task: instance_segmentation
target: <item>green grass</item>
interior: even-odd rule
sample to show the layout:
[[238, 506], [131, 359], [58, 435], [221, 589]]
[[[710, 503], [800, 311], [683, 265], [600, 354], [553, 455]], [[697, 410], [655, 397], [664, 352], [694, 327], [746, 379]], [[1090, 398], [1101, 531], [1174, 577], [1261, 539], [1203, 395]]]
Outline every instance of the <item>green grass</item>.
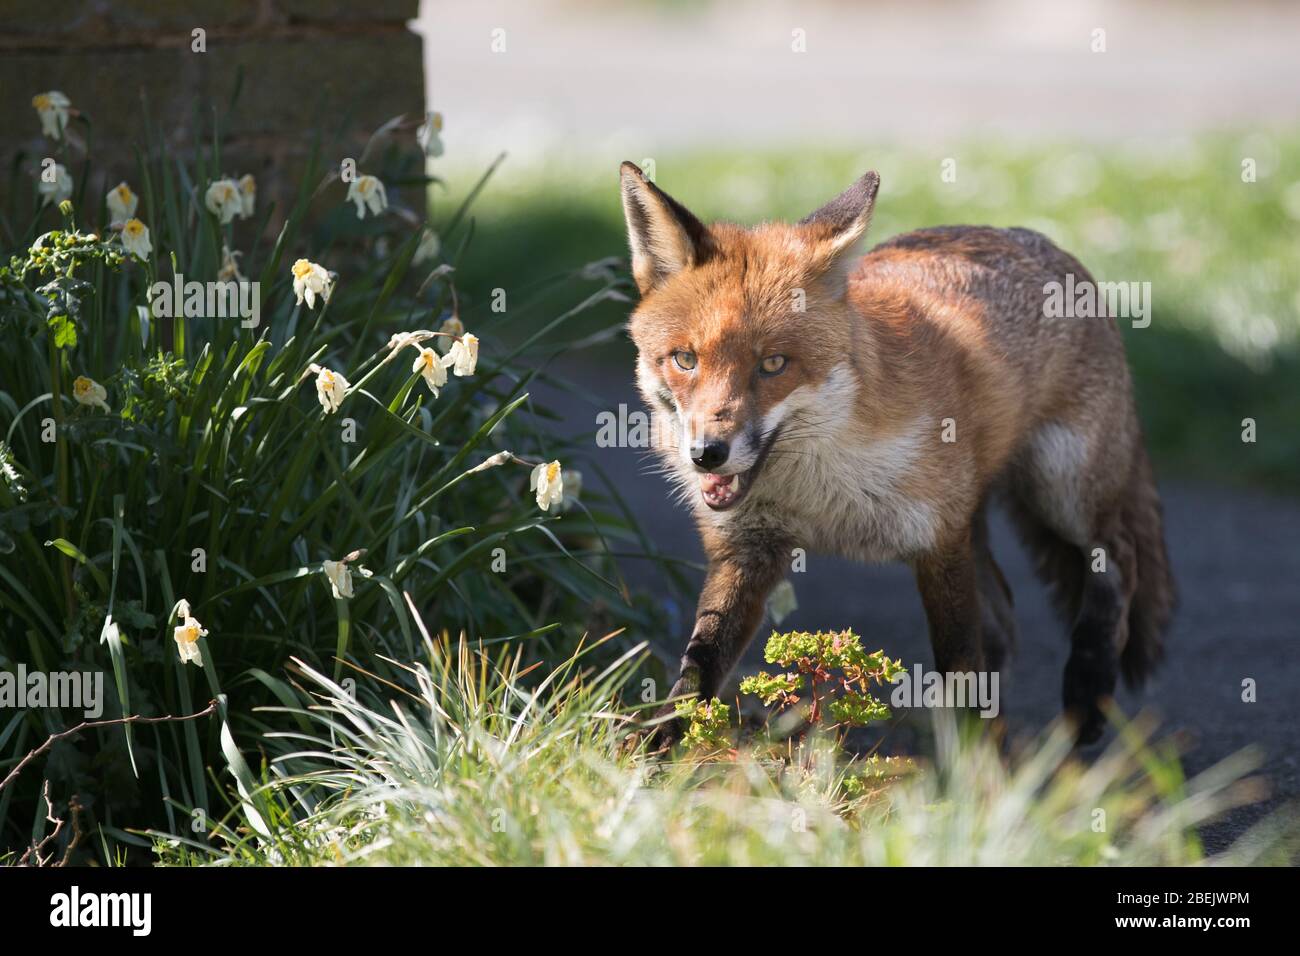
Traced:
[[[1038, 228], [1081, 259], [1100, 281], [1151, 282], [1154, 308], [1150, 328], [1126, 330], [1142, 416], [1163, 477], [1252, 484], [1293, 491], [1300, 480], [1300, 241], [1300, 136], [1193, 138], [1156, 146], [1137, 144], [1022, 145], [974, 142], [940, 151], [887, 145], [854, 154], [843, 152], [756, 153], [702, 152], [656, 157], [656, 182], [703, 218], [743, 222], [800, 218], [843, 189], [866, 169], [879, 169], [883, 180], [868, 244], [917, 228], [957, 222]], [[560, 266], [626, 253], [616, 168], [562, 155], [541, 166], [512, 171], [509, 160], [481, 196], [476, 211], [476, 241], [484, 255], [467, 264], [464, 276], [489, 285], [504, 281], [494, 264], [513, 263], [509, 281], [526, 286]], [[625, 319], [627, 307], [609, 304], [591, 315], [593, 324]], [[1241, 443], [1242, 418], [1258, 421], [1258, 443]], [[604, 352], [601, 359], [631, 369], [627, 347]], [[1257, 159], [1257, 181], [1242, 182], [1242, 157]], [[956, 182], [942, 181], [941, 162], [956, 159]], [[575, 293], [553, 290], [555, 303], [569, 301]], [[456, 185], [465, 178], [452, 169], [447, 178]]]
[[[656, 761], [624, 746], [637, 715], [616, 702], [636, 663], [635, 647], [607, 666], [589, 664], [590, 648], [528, 680], [530, 654], [426, 638], [422, 658], [406, 669], [399, 689], [369, 685], [354, 694], [320, 672], [307, 670], [292, 713], [304, 727], [285, 735], [294, 746], [276, 762], [258, 796], [270, 826], [264, 836], [236, 809], [202, 839], [189, 833], [153, 834], [160, 861], [170, 865], [904, 865], [1182, 865], [1205, 860], [1193, 827], [1257, 793], [1245, 755], [1185, 781], [1174, 754], [1145, 745], [1139, 728], [1130, 725], [1107, 753], [1088, 766], [1072, 759], [1067, 736], [1057, 731], [1009, 758], [986, 735], [959, 735], [940, 718], [934, 763], [849, 758], [834, 739], [823, 736], [800, 741], [747, 734], [739, 749], [678, 754], [674, 761]], [[1285, 857], [1284, 831], [1273, 821], [1216, 862], [1279, 862]]]

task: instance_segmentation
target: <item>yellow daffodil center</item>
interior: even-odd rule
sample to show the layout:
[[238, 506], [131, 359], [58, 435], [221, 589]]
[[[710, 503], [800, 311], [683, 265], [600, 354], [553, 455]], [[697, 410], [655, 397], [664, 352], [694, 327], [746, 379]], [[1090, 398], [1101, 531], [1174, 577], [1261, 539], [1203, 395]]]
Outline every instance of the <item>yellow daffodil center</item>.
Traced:
[[134, 237], [141, 235], [144, 229], [143, 223], [137, 219], [131, 219], [126, 222], [123, 228], [124, 233], [128, 234]]
[[372, 180], [368, 178], [363, 178], [358, 181], [358, 191], [364, 194], [369, 192], [372, 188]]
[[119, 198], [124, 204], [129, 202], [132, 197], [132, 192], [128, 186], [123, 184], [116, 188], [116, 192]]
[[52, 104], [48, 95], [44, 94], [39, 94], [33, 97], [32, 104], [38, 110], [45, 110], [50, 108]]
[[94, 382], [90, 379], [84, 376], [79, 376], [74, 382], [74, 394], [79, 397], [85, 397], [91, 392], [94, 386]]
[[432, 119], [432, 123], [434, 130], [441, 131], [443, 127], [443, 117], [441, 113], [434, 113]]
[[197, 624], [190, 622], [183, 625], [179, 634], [179, 639], [187, 643], [194, 643], [199, 639], [200, 633], [200, 629]]
[[303, 279], [310, 275], [313, 269], [312, 263], [305, 259], [298, 259], [292, 268], [293, 275], [297, 278]]
[[560, 466], [558, 462], [553, 462], [548, 465], [546, 473], [548, 482], [553, 483], [559, 478]]
[[321, 382], [324, 387], [333, 390], [335, 383], [335, 379], [333, 375], [330, 371], [326, 370], [321, 372]]

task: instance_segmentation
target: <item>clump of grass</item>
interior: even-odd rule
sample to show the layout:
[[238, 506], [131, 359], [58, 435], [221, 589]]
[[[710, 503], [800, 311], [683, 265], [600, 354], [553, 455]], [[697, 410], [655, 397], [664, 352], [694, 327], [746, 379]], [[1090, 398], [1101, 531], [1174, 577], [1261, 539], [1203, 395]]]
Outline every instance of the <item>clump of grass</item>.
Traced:
[[374, 685], [353, 693], [319, 671], [304, 667], [302, 692], [315, 702], [290, 711], [305, 729], [280, 736], [297, 746], [275, 762], [261, 794], [276, 825], [268, 838], [234, 812], [206, 841], [180, 834], [154, 834], [159, 859], [166, 864], [629, 865], [938, 865], [1187, 864], [1203, 859], [1194, 827], [1243, 797], [1240, 781], [1248, 767], [1238, 760], [1185, 782], [1172, 755], [1151, 750], [1132, 727], [1091, 767], [1075, 762], [1065, 732], [1051, 734], [1029, 752], [1008, 761], [991, 739], [942, 730], [935, 765], [850, 757], [826, 735], [808, 737], [800, 759], [775, 759], [769, 747], [697, 752], [665, 763], [621, 747], [634, 715], [615, 703], [637, 660], [634, 650], [601, 668], [589, 662], [596, 645], [581, 650], [539, 679], [519, 648], [480, 648], [462, 640], [424, 638], [424, 660], [406, 667], [402, 690]]

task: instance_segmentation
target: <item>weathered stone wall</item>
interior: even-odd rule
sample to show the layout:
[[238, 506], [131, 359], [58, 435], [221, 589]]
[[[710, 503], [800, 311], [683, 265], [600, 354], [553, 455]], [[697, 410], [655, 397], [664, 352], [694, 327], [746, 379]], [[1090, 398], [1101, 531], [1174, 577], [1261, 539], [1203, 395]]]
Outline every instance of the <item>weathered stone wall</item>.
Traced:
[[[152, 126], [178, 148], [211, 138], [212, 115], [201, 110], [215, 103], [223, 115], [223, 172], [237, 176], [250, 171], [258, 178], [259, 197], [288, 199], [314, 134], [319, 134], [327, 161], [358, 155], [374, 129], [401, 113], [418, 121], [424, 110], [422, 42], [406, 25], [419, 12], [417, 0], [6, 0], [0, 6], [0, 203], [10, 189], [33, 190], [42, 157], [53, 155], [53, 144], [44, 138], [30, 98], [39, 91], [60, 90], [90, 119], [94, 202], [119, 179], [136, 180], [135, 146], [143, 142], [145, 102]], [[194, 29], [205, 31], [206, 52], [194, 52]], [[84, 158], [74, 151], [68, 167], [76, 179]], [[233, 111], [226, 112], [238, 82], [241, 88]], [[11, 185], [10, 171], [18, 161], [18, 177]]]

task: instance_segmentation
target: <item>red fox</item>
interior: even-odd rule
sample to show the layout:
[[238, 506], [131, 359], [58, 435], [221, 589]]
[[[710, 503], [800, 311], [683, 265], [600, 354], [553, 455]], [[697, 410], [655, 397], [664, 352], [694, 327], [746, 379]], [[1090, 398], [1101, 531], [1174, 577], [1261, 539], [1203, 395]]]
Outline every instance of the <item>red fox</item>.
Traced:
[[[1101, 705], [1112, 696], [1119, 676], [1139, 686], [1159, 662], [1176, 595], [1163, 536], [1161, 507], [1138, 421], [1120, 330], [1114, 318], [1052, 318], [1043, 304], [1050, 283], [1093, 281], [1082, 265], [1042, 235], [1026, 229], [962, 226], [924, 229], [893, 238], [860, 257], [856, 250], [870, 223], [880, 180], [874, 171], [797, 224], [706, 225], [626, 162], [620, 178], [634, 275], [641, 297], [628, 326], [638, 352], [637, 383], [647, 405], [673, 423], [659, 451], [680, 491], [691, 503], [710, 565], [673, 695], [714, 696], [762, 621], [768, 592], [785, 576], [797, 547], [870, 561], [903, 561], [913, 567], [925, 610], [936, 668], [946, 672], [998, 671], [1015, 640], [1011, 590], [990, 551], [985, 510], [993, 497], [1006, 503], [1072, 631], [1063, 684], [1064, 707], [1081, 744], [1098, 740], [1106, 727]], [[659, 743], [672, 742], [681, 726], [668, 720], [655, 731]]]

